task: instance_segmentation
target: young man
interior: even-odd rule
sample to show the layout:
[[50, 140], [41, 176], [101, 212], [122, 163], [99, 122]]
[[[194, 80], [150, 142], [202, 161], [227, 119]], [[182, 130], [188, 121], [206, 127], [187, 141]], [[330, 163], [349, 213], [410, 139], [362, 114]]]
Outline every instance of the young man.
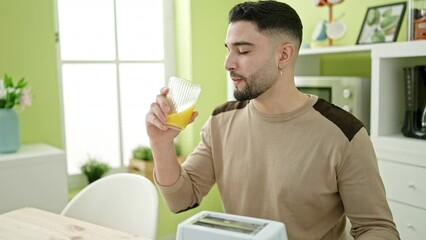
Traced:
[[[168, 88], [162, 89], [146, 117], [146, 125], [155, 161], [155, 179], [171, 210], [175, 212], [183, 211], [197, 206], [213, 185], [217, 183], [225, 212], [280, 221], [286, 225], [289, 239], [344, 239], [344, 232], [347, 216], [352, 224], [352, 235], [357, 239], [399, 239], [385, 195], [385, 191], [378, 170], [376, 157], [368, 133], [361, 122], [345, 111], [313, 95], [305, 95], [297, 89], [294, 82], [295, 65], [302, 38], [302, 24], [296, 12], [288, 4], [272, 1], [238, 3], [230, 12], [229, 23], [225, 45], [228, 51], [225, 66], [235, 86], [234, 95], [238, 101], [226, 103], [216, 108], [202, 130], [201, 141], [181, 167], [177, 162], [172, 140], [180, 133], [164, 126], [169, 108], [166, 99]], [[197, 117], [195, 111], [191, 122]]]

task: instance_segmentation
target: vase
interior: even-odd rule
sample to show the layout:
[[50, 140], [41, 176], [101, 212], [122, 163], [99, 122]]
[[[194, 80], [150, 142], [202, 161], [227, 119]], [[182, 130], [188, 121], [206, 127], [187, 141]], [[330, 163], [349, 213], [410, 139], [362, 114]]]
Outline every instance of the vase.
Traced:
[[19, 122], [18, 115], [15, 110], [11, 109], [0, 109], [0, 153], [12, 153], [17, 151], [20, 147], [20, 139]]

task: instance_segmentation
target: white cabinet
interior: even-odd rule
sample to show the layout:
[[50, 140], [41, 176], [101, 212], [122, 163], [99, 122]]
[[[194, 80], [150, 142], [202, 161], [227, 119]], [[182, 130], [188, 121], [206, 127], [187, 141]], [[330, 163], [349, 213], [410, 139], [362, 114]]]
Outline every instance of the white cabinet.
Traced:
[[44, 144], [30, 144], [28, 145], [23, 145], [18, 152], [10, 154], [0, 154], [0, 214], [15, 209], [23, 207], [34, 207], [58, 213], [63, 209], [67, 202], [68, 189], [67, 184], [66, 160], [64, 151]]
[[412, 240], [422, 240], [426, 239], [426, 210], [408, 206], [408, 205], [392, 201], [389, 201], [389, 204], [392, 210], [393, 216], [402, 240], [403, 239]]
[[400, 233], [401, 239], [420, 240], [426, 239], [426, 167], [406, 164], [404, 162], [392, 161], [392, 159], [384, 158], [379, 159], [379, 167], [385, 186], [390, 207], [391, 207], [395, 222]]
[[296, 70], [296, 75], [320, 75], [321, 56], [333, 54], [351, 54], [361, 52], [371, 53], [371, 98], [370, 121], [370, 134], [378, 157], [380, 170], [385, 186], [389, 203], [398, 229], [401, 235], [401, 239], [420, 240], [426, 239], [426, 140], [403, 137], [401, 130], [404, 119], [404, 86], [403, 67], [418, 65], [426, 65], [426, 41], [390, 43], [355, 46], [314, 49], [305, 49], [301, 50]]

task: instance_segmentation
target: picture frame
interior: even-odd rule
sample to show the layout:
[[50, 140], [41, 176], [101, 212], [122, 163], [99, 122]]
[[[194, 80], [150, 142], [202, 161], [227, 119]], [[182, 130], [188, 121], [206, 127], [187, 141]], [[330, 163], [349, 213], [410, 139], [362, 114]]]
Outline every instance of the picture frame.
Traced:
[[400, 27], [406, 11], [406, 2], [399, 2], [401, 3], [396, 3], [371, 7], [368, 8], [364, 18], [360, 33], [359, 33], [356, 44], [369, 44], [380, 43], [395, 42], [399, 33]]

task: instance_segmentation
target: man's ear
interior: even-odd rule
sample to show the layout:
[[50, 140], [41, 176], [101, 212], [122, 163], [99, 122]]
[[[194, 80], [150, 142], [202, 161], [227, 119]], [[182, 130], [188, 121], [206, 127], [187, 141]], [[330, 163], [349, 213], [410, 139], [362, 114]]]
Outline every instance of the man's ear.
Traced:
[[281, 66], [285, 66], [291, 63], [295, 57], [296, 53], [296, 50], [294, 45], [290, 43], [285, 43], [281, 45], [280, 50], [279, 61], [278, 65]]

